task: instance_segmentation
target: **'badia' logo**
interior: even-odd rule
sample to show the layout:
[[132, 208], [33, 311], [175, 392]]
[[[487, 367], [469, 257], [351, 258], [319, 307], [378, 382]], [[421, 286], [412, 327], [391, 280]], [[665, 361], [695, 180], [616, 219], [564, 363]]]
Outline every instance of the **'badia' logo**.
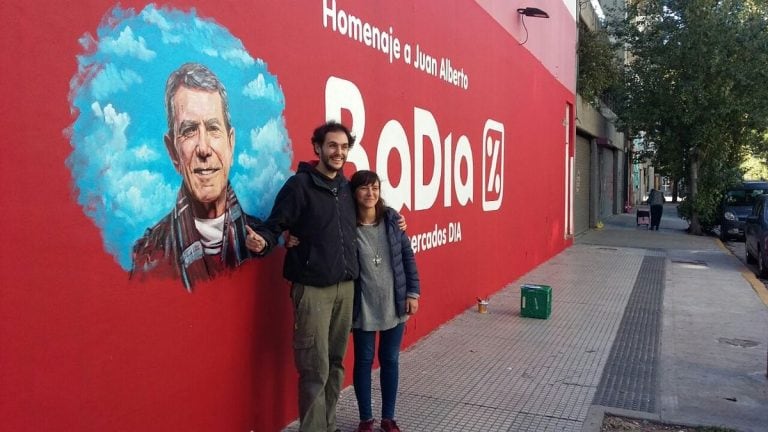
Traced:
[[[379, 134], [376, 146], [376, 170], [382, 179], [381, 191], [390, 206], [398, 210], [404, 207], [415, 211], [431, 209], [435, 204], [442, 189], [443, 207], [452, 207], [454, 194], [460, 206], [465, 206], [474, 200], [474, 159], [468, 135], [461, 135], [454, 140], [454, 132], [441, 136], [437, 121], [431, 112], [422, 108], [413, 107], [413, 155], [409, 141], [409, 136], [401, 123], [394, 119], [387, 121]], [[500, 209], [503, 199], [504, 181], [505, 129], [503, 124], [493, 119], [487, 119], [484, 126], [482, 138], [482, 207], [484, 211], [495, 211]], [[351, 113], [352, 125], [359, 143], [370, 142], [363, 139], [367, 132], [365, 106], [361, 92], [353, 82], [333, 76], [327, 80], [325, 90], [326, 119], [341, 119], [343, 110]], [[357, 170], [370, 169], [369, 155], [362, 144], [353, 147], [347, 160], [355, 164]], [[401, 163], [400, 179], [395, 186], [388, 172], [388, 161], [393, 152]], [[426, 163], [425, 150], [432, 153], [432, 165]]]

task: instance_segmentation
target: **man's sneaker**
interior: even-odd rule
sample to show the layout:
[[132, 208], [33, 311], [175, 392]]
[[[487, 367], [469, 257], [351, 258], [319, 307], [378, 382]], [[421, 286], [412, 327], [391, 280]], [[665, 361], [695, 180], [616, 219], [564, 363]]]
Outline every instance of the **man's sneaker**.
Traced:
[[393, 419], [382, 419], [380, 427], [382, 431], [387, 432], [401, 432], [401, 430]]
[[366, 421], [361, 421], [355, 432], [373, 432], [374, 420], [375, 419], [371, 419]]

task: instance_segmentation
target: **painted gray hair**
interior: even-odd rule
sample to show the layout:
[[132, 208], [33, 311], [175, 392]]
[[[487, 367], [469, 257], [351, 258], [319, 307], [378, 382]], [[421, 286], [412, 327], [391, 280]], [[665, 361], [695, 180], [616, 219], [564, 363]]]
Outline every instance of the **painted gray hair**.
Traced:
[[226, 90], [224, 86], [215, 74], [202, 64], [196, 63], [186, 63], [170, 74], [166, 83], [165, 100], [167, 116], [169, 135], [173, 137], [175, 133], [173, 129], [175, 114], [172, 99], [180, 87], [183, 86], [191, 89], [212, 92], [218, 92], [221, 98], [224, 121], [227, 132], [231, 131], [231, 119], [228, 107], [228, 100]]

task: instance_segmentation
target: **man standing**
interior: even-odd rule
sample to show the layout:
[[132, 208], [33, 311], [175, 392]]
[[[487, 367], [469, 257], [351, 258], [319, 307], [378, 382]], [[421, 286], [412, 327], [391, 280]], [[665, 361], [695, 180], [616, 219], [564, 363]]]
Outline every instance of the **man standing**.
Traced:
[[288, 179], [276, 197], [272, 212], [265, 223], [266, 229], [251, 230], [246, 243], [249, 248], [258, 253], [275, 245], [282, 232], [287, 230], [301, 242], [287, 250], [282, 275], [292, 283], [291, 296], [294, 307], [294, 330], [293, 341], [295, 365], [299, 374], [299, 407], [300, 431], [327, 432], [336, 431], [336, 407], [344, 376], [343, 361], [351, 328], [354, 287], [353, 280], [358, 277], [355, 205], [348, 182], [341, 171], [355, 140], [348, 128], [331, 120], [315, 129], [311, 139], [315, 154], [320, 158], [316, 163], [301, 162], [295, 175]]
[[187, 291], [192, 291], [195, 281], [211, 278], [222, 269], [237, 266], [253, 255], [245, 245], [249, 227], [257, 228], [261, 221], [244, 213], [227, 178], [234, 158], [235, 132], [231, 124], [226, 91], [223, 85], [211, 71], [201, 64], [188, 63], [171, 73], [167, 81], [165, 97], [168, 123], [168, 132], [164, 138], [166, 148], [173, 164], [183, 179], [173, 210], [134, 243], [131, 278], [138, 272], [146, 272], [170, 274], [180, 277]]

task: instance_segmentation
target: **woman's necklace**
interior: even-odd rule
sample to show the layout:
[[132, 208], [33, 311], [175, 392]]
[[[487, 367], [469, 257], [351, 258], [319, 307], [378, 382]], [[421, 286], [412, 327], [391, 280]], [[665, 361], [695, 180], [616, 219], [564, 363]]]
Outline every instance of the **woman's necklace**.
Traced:
[[[374, 257], [372, 261], [377, 268], [381, 264], [382, 260], [379, 253], [379, 235], [377, 230], [371, 230], [368, 232], [373, 234], [373, 236], [369, 238], [375, 243]], [[374, 223], [361, 223], [362, 226], [370, 227], [374, 227], [378, 224]]]

